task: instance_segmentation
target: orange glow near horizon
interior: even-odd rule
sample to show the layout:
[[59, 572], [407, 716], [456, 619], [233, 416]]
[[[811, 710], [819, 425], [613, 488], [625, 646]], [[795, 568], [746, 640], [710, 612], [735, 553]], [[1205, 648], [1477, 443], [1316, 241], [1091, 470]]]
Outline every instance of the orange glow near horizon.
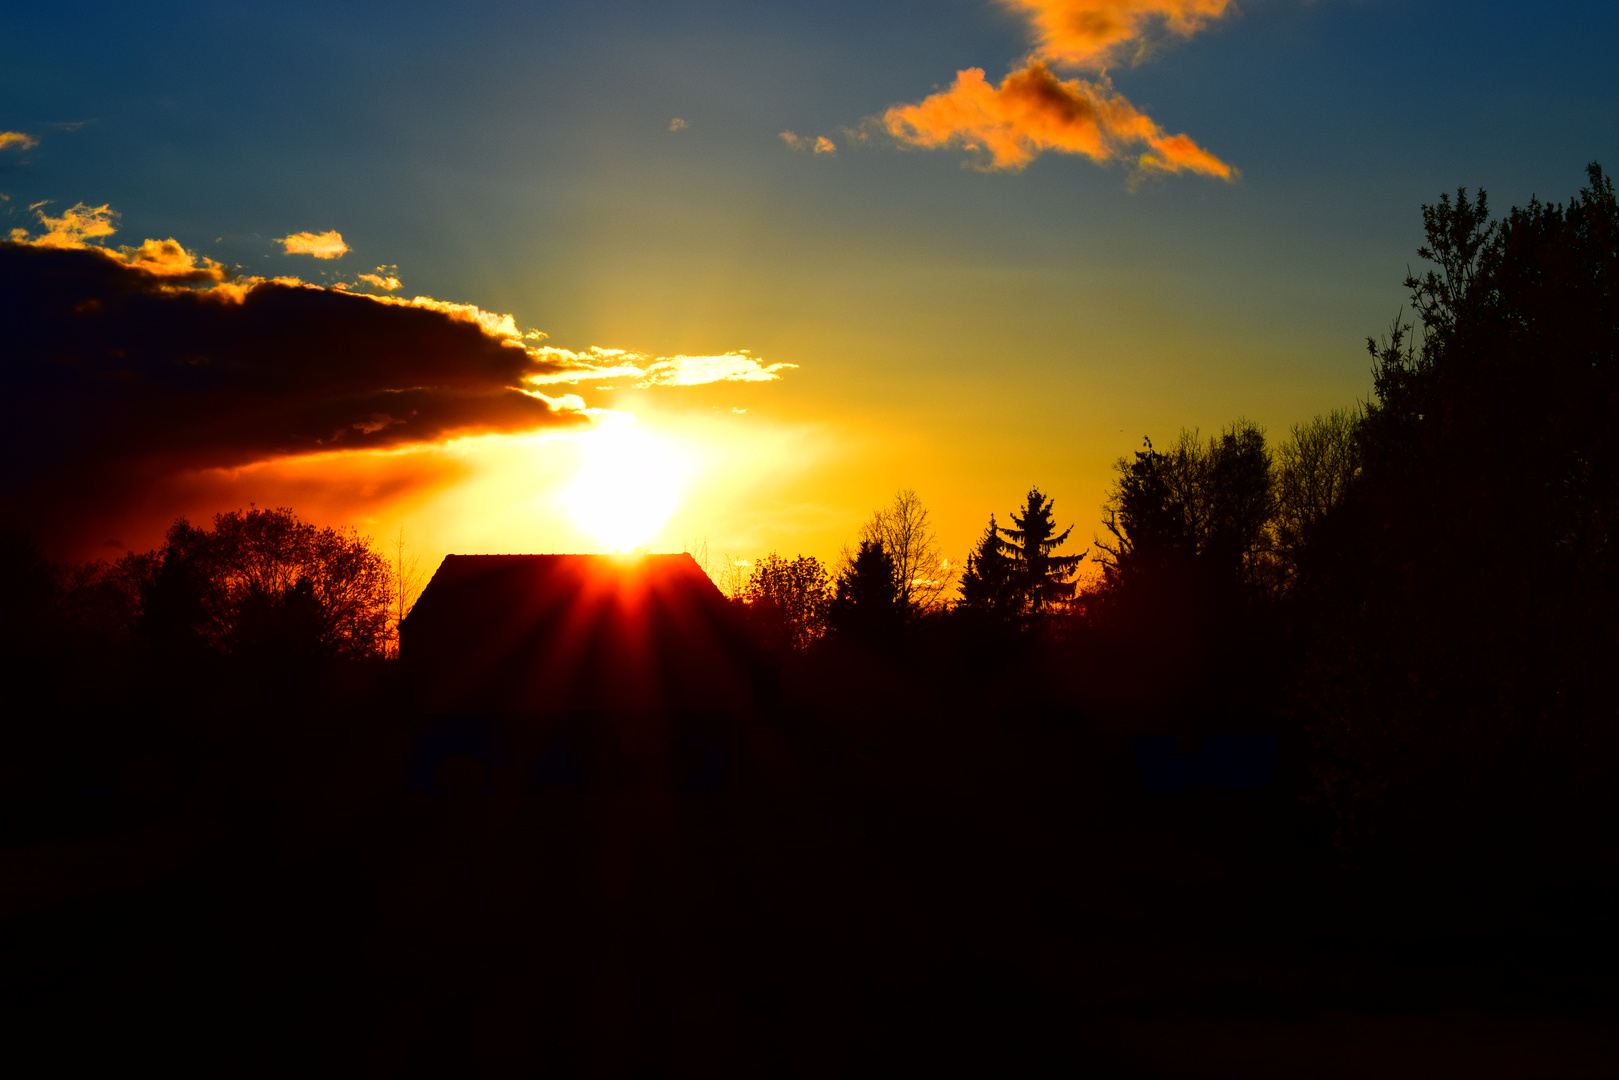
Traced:
[[835, 550], [855, 511], [821, 502], [833, 441], [816, 425], [775, 422], [727, 411], [660, 413], [639, 401], [635, 413], [596, 410], [590, 429], [468, 437], [392, 451], [352, 451], [266, 461], [242, 468], [195, 471], [174, 479], [133, 519], [114, 530], [117, 546], [86, 553], [105, 558], [156, 546], [176, 516], [206, 523], [215, 513], [252, 505], [283, 506], [320, 525], [352, 526], [386, 550], [403, 526], [409, 547], [429, 570], [446, 554], [560, 553], [605, 554], [709, 548], [715, 566], [724, 553], [753, 556], [778, 545], [799, 544]]

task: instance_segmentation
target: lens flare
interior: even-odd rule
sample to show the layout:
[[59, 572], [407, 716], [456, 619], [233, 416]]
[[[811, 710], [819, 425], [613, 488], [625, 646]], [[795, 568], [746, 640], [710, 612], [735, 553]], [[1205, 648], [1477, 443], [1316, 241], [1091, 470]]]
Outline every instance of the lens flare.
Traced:
[[573, 484], [563, 492], [561, 501], [574, 525], [611, 551], [626, 552], [652, 539], [681, 505], [694, 465], [682, 446], [646, 431], [630, 414], [607, 414], [592, 431], [571, 437], [579, 444], [582, 461]]

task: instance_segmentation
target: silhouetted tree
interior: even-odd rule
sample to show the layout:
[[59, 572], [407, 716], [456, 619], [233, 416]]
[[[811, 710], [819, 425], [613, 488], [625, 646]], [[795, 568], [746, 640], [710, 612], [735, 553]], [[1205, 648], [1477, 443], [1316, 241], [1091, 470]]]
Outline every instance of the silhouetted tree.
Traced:
[[1272, 464], [1263, 430], [1250, 422], [1239, 419], [1208, 446], [1206, 532], [1202, 556], [1215, 573], [1229, 575], [1243, 590], [1256, 591], [1266, 586], [1271, 547], [1270, 527], [1275, 510]]
[[878, 540], [866, 538], [861, 540], [855, 554], [838, 578], [829, 613], [829, 627], [835, 634], [869, 644], [890, 645], [903, 629], [907, 613], [902, 600], [897, 568], [893, 559]]
[[1360, 413], [1342, 408], [1293, 426], [1290, 439], [1279, 446], [1276, 455], [1276, 492], [1275, 539], [1282, 575], [1291, 580], [1310, 546], [1314, 534], [1347, 497], [1360, 471], [1361, 452], [1356, 436]]
[[391, 655], [397, 655], [399, 628], [419, 597], [425, 586], [425, 575], [421, 568], [419, 557], [410, 551], [402, 524], [395, 539], [391, 544], [393, 556], [389, 563], [390, 589], [393, 597], [389, 615], [389, 650]]
[[1619, 642], [1619, 222], [1613, 183], [1593, 164], [1588, 186], [1565, 206], [1535, 201], [1491, 222], [1485, 196], [1460, 192], [1423, 208], [1426, 242], [1419, 253], [1433, 268], [1406, 280], [1420, 327], [1396, 323], [1383, 341], [1371, 341], [1375, 395], [1357, 432], [1362, 468], [1349, 497], [1310, 541], [1312, 570], [1300, 578], [1311, 643], [1297, 698], [1326, 752], [1317, 765], [1322, 791], [1352, 834], [1395, 836], [1426, 847], [1500, 841], [1505, 833], [1570, 828], [1614, 813], [1609, 775], [1618, 756], [1611, 719], [1619, 704], [1611, 669]]
[[1256, 592], [1268, 582], [1271, 530], [1276, 507], [1271, 461], [1262, 430], [1248, 421], [1238, 421], [1204, 443], [1196, 431], [1183, 430], [1174, 448], [1159, 453], [1144, 439], [1145, 449], [1114, 465], [1119, 476], [1104, 508], [1104, 523], [1114, 540], [1097, 544], [1106, 554], [1103, 571], [1109, 579], [1140, 572], [1167, 573], [1200, 578], [1212, 586], [1234, 585]]
[[877, 510], [861, 528], [860, 539], [877, 542], [894, 562], [902, 610], [914, 614], [934, 609], [941, 605], [954, 579], [955, 571], [942, 555], [937, 536], [929, 524], [928, 513], [914, 489], [900, 489], [888, 506]]
[[1066, 543], [1073, 527], [1058, 534], [1052, 514], [1053, 500], [1043, 495], [1037, 487], [1031, 487], [1022, 512], [1012, 511], [1011, 518], [1015, 528], [999, 528], [1006, 542], [1002, 550], [1010, 561], [1014, 583], [1023, 613], [1038, 620], [1060, 609], [1073, 597], [1076, 585], [1071, 579], [1088, 552], [1072, 555], [1057, 555], [1055, 551]]
[[1004, 550], [1005, 545], [992, 513], [985, 532], [968, 556], [960, 581], [960, 606], [963, 610], [996, 622], [1003, 622], [1014, 619], [1020, 614], [1020, 598], [1013, 563]]
[[815, 557], [801, 555], [790, 561], [772, 553], [754, 565], [739, 595], [749, 619], [766, 643], [778, 648], [805, 649], [821, 638], [825, 632], [831, 599], [830, 579], [824, 567]]
[[386, 646], [393, 593], [388, 563], [369, 541], [350, 530], [314, 527], [287, 510], [248, 510], [216, 515], [211, 531], [177, 520], [152, 563], [142, 568], [141, 627], [152, 640], [171, 649], [241, 652], [270, 646], [291, 648], [295, 638], [303, 642], [294, 652], [352, 658], [380, 655]]

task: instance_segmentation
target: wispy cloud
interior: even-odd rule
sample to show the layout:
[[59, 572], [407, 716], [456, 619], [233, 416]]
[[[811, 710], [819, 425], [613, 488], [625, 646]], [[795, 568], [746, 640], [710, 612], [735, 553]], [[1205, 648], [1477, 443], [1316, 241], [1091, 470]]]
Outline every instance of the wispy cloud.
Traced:
[[836, 145], [831, 139], [825, 136], [816, 136], [812, 138], [807, 136], [801, 136], [790, 130], [784, 130], [777, 135], [793, 150], [808, 151], [818, 154], [836, 153]]
[[646, 366], [644, 379], [637, 386], [691, 386], [719, 382], [765, 382], [780, 379], [779, 372], [798, 366], [787, 363], [764, 364], [743, 352], [711, 356], [694, 356], [680, 355], [656, 360]]
[[[958, 148], [972, 153], [975, 166], [988, 170], [1020, 170], [1044, 152], [1078, 153], [1100, 163], [1130, 163], [1142, 172], [1193, 172], [1230, 180], [1238, 174], [1234, 168], [1183, 134], [1170, 134], [1114, 89], [1105, 69], [1118, 60], [1141, 61], [1166, 37], [1188, 37], [1230, 10], [1230, 0], [1000, 0], [1027, 17], [1034, 40], [1033, 50], [998, 86], [990, 83], [983, 68], [963, 68], [949, 87], [914, 104], [892, 106], [877, 123], [900, 143], [925, 148]], [[1054, 67], [1097, 72], [1094, 78], [1060, 78]]]
[[671, 132], [681, 130], [688, 127], [687, 121], [678, 117], [671, 119], [668, 128]]
[[291, 234], [275, 241], [284, 245], [286, 254], [307, 254], [319, 259], [331, 259], [343, 256], [349, 249], [338, 230], [330, 230], [322, 233], [316, 233], [307, 231]]
[[24, 246], [65, 249], [83, 249], [154, 277], [194, 283], [225, 280], [226, 272], [220, 263], [189, 251], [173, 238], [165, 240], [147, 239], [137, 247], [125, 246], [115, 250], [93, 243], [116, 232], [119, 214], [106, 204], [92, 208], [80, 202], [54, 218], [42, 210], [49, 200], [31, 206], [46, 232], [32, 237], [26, 229], [15, 228], [10, 231], [10, 242]]
[[780, 372], [798, 366], [786, 363], [764, 364], [745, 350], [720, 355], [702, 356], [677, 355], [672, 357], [651, 358], [628, 350], [596, 347], [580, 352], [549, 346], [529, 350], [543, 369], [527, 378], [534, 385], [573, 384], [589, 380], [632, 379], [638, 388], [657, 386], [693, 386], [719, 382], [765, 382], [780, 379]]
[[84, 246], [87, 241], [109, 236], [117, 231], [118, 213], [105, 204], [98, 207], [90, 207], [81, 202], [76, 204], [55, 217], [48, 216], [42, 208], [50, 203], [48, 199], [30, 206], [47, 231], [37, 237], [30, 237], [26, 229], [15, 228], [10, 231], [10, 240], [34, 246], [72, 248]]
[[38, 139], [22, 132], [0, 131], [0, 151], [8, 149], [26, 150], [38, 145]]
[[357, 274], [358, 280], [368, 283], [374, 287], [388, 291], [398, 290], [401, 286], [401, 282], [398, 277], [384, 274], [385, 267], [378, 267], [376, 273]]

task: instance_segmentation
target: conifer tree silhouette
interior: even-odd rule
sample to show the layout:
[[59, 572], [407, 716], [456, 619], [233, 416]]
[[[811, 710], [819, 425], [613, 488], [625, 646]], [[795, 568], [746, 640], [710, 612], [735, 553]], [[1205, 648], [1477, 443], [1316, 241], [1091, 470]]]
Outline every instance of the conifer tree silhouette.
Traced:
[[1008, 619], [1018, 614], [1019, 598], [1011, 561], [1004, 550], [996, 520], [992, 513], [985, 532], [968, 556], [960, 583], [961, 607], [995, 619]]
[[1037, 486], [1029, 490], [1021, 516], [1016, 510], [1010, 515], [1015, 528], [998, 528], [1004, 539], [1000, 546], [1010, 565], [1022, 612], [1037, 618], [1048, 614], [1073, 597], [1076, 584], [1070, 580], [1089, 551], [1074, 555], [1057, 555], [1053, 553], [1068, 540], [1072, 527], [1057, 535], [1052, 514], [1054, 501], [1041, 493]]
[[864, 640], [871, 643], [891, 642], [904, 626], [906, 612], [902, 604], [896, 563], [880, 542], [870, 539], [862, 539], [855, 555], [838, 580], [830, 611], [830, 627], [834, 633]]

